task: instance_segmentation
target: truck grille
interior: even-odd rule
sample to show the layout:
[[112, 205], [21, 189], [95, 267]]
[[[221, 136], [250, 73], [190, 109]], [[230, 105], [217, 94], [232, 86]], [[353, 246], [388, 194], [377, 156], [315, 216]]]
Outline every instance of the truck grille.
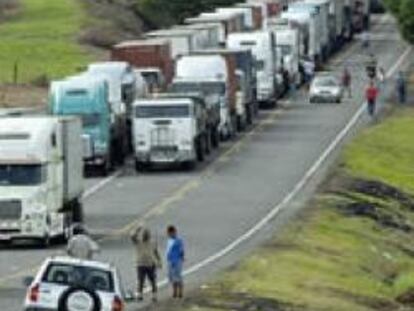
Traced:
[[22, 211], [22, 204], [20, 200], [2, 200], [4, 201], [0, 201], [0, 220], [20, 220]]
[[161, 147], [162, 148], [171, 147], [176, 145], [175, 131], [167, 127], [157, 127], [156, 129], [152, 130], [151, 135], [151, 146], [157, 148]]

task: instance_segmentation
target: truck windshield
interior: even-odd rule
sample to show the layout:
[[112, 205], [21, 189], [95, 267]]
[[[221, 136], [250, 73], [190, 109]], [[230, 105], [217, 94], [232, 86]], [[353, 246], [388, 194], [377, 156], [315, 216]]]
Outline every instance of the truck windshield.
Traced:
[[100, 115], [97, 113], [92, 113], [94, 114], [89, 114], [81, 115], [81, 116], [83, 127], [93, 127], [99, 125], [100, 121]]
[[171, 91], [177, 93], [190, 93], [194, 92], [198, 93], [199, 92], [205, 95], [224, 95], [225, 93], [225, 84], [221, 82], [208, 82], [196, 83], [181, 82], [177, 83], [173, 83]]
[[33, 165], [0, 165], [0, 186], [29, 186], [41, 184], [44, 181], [45, 175], [43, 166], [39, 164], [35, 164]]
[[184, 118], [190, 116], [190, 107], [187, 105], [176, 105], [166, 106], [155, 105], [151, 106], [140, 106], [136, 107], [136, 112], [135, 114], [137, 118]]

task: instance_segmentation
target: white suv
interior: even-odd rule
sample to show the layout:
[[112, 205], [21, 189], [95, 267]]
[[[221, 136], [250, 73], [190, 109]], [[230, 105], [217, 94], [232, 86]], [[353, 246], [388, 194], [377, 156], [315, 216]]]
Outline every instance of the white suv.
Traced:
[[109, 264], [93, 261], [88, 261], [67, 257], [52, 257], [45, 260], [35, 278], [30, 280], [26, 280], [26, 284], [30, 282], [28, 289], [24, 305], [24, 311], [121, 311], [125, 310], [125, 305], [123, 291], [118, 272], [116, 268]]

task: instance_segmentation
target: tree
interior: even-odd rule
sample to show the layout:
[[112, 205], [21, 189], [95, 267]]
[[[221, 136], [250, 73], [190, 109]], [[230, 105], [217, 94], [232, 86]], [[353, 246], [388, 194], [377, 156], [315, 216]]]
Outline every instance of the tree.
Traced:
[[409, 42], [414, 43], [414, 0], [400, 0], [400, 7], [398, 17], [399, 22], [404, 38], [408, 40]]

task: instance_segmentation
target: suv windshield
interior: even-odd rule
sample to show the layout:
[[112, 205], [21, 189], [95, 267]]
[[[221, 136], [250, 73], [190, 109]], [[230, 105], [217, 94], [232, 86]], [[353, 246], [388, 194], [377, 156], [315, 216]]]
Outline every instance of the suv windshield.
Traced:
[[114, 281], [112, 275], [109, 271], [90, 267], [69, 265], [70, 264], [52, 263], [48, 267], [42, 278], [42, 282], [44, 282], [62, 285], [75, 286], [82, 286], [92, 290], [108, 292], [114, 292]]
[[319, 77], [321, 78], [316, 78], [315, 83], [316, 86], [323, 87], [334, 87], [338, 86], [338, 84], [335, 78], [331, 77]]
[[168, 106], [154, 105], [152, 106], [137, 106], [136, 109], [135, 114], [137, 118], [178, 118], [176, 117], [184, 118], [190, 116], [190, 105], [172, 105]]
[[177, 82], [179, 83], [174, 83], [172, 86], [171, 91], [177, 93], [185, 93], [200, 92], [206, 95], [218, 94], [223, 96], [225, 93], [225, 84], [221, 82], [207, 82], [197, 83]]
[[33, 165], [0, 165], [0, 186], [28, 186], [37, 185], [41, 184], [44, 180], [46, 176], [45, 170], [43, 165], [38, 164]]

